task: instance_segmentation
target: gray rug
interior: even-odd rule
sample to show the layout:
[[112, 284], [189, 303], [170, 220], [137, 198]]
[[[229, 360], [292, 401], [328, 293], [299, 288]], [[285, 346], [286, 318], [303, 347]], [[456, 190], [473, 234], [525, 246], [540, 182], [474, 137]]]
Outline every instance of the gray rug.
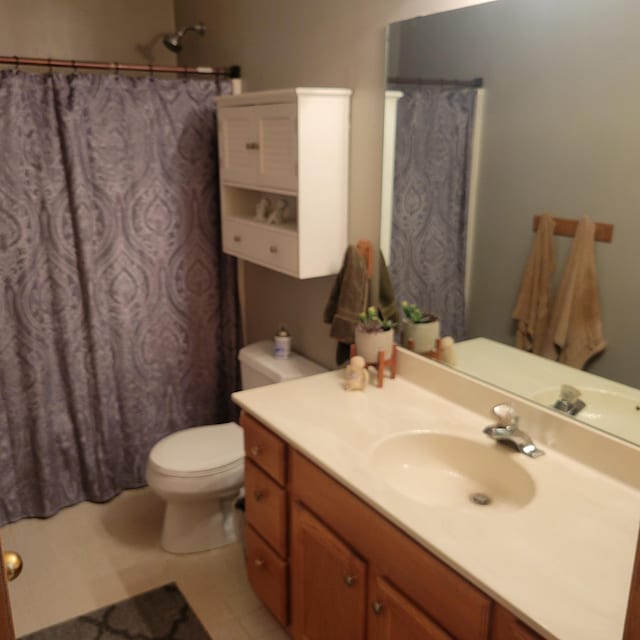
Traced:
[[22, 637], [20, 640], [210, 640], [211, 639], [175, 584], [171, 583], [71, 620]]

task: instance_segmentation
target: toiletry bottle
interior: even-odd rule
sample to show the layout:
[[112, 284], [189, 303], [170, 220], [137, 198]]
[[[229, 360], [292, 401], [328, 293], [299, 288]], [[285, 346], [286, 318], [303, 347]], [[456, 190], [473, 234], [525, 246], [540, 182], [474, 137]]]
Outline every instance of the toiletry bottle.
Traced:
[[291, 337], [285, 326], [281, 326], [274, 339], [274, 357], [279, 359], [288, 358], [291, 352]]

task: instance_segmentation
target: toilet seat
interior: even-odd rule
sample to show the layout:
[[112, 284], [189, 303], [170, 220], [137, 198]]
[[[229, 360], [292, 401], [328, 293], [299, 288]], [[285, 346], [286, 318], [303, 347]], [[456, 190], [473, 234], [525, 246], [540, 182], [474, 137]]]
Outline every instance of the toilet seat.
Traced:
[[244, 457], [243, 430], [235, 422], [194, 427], [175, 432], [156, 443], [149, 454], [148, 467], [162, 475], [176, 477], [197, 477], [223, 474], [243, 466]]

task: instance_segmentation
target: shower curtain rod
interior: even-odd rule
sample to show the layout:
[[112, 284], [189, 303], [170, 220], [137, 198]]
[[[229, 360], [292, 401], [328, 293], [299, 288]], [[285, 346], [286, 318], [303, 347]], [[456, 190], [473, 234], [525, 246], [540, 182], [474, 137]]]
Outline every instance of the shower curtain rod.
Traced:
[[453, 86], [479, 88], [483, 87], [483, 78], [476, 78], [469, 80], [457, 80], [439, 79], [417, 78], [387, 77], [387, 83], [392, 84], [405, 84], [426, 85]]
[[0, 64], [8, 64], [15, 65], [16, 69], [21, 66], [59, 67], [78, 69], [106, 70], [117, 73], [121, 71], [137, 71], [149, 73], [173, 73], [183, 75], [190, 74], [224, 76], [234, 79], [241, 78], [241, 66], [235, 65], [228, 67], [209, 67], [203, 66], [193, 67], [135, 64], [112, 62], [82, 61], [56, 59], [48, 58], [35, 58], [16, 56], [0, 56]]

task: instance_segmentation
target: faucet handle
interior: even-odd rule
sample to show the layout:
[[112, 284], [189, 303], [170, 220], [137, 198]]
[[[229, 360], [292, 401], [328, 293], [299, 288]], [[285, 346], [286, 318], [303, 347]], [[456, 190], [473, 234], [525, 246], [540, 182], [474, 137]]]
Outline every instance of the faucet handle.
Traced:
[[511, 428], [517, 426], [518, 418], [515, 409], [512, 405], [505, 403], [504, 403], [493, 406], [492, 411], [497, 421], [497, 426], [505, 428]]

